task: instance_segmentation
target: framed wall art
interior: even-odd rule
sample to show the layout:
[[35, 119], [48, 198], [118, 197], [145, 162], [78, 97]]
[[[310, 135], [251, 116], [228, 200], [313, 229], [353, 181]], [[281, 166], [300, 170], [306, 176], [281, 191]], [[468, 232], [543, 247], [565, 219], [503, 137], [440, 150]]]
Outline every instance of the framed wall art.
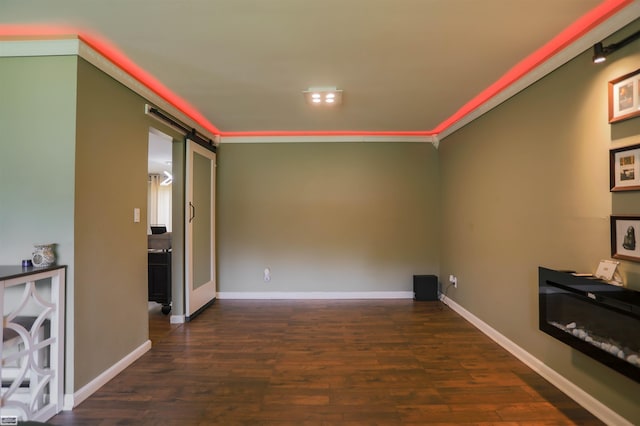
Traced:
[[607, 259], [603, 259], [599, 264], [595, 273], [594, 276], [605, 281], [612, 281], [617, 274], [618, 276], [617, 268], [620, 262]]
[[633, 117], [640, 116], [640, 69], [637, 70], [613, 80], [608, 83], [609, 122], [612, 123], [628, 119]]
[[613, 258], [640, 262], [640, 216], [611, 216], [611, 254]]
[[629, 191], [640, 190], [640, 144], [619, 148], [610, 150], [610, 191]]

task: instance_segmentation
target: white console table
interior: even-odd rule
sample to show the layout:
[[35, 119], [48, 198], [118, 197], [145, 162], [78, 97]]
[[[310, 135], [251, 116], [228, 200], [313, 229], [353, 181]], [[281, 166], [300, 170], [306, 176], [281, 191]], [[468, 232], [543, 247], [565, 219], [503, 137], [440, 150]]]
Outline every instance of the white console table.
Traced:
[[13, 421], [46, 421], [62, 410], [63, 400], [64, 364], [65, 273], [66, 266], [55, 265], [50, 267], [43, 268], [0, 265], [0, 312], [2, 316], [3, 325], [0, 331], [0, 379], [1, 383], [0, 398], [0, 424], [8, 424]]

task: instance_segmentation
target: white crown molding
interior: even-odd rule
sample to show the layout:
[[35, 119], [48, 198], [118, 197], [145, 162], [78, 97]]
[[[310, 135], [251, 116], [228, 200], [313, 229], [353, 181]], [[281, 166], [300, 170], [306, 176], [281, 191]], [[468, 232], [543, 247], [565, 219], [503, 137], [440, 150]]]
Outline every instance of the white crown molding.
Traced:
[[341, 135], [313, 136], [292, 136], [285, 135], [281, 136], [222, 136], [219, 142], [223, 144], [240, 143], [305, 143], [328, 142], [402, 142], [431, 143], [437, 147], [438, 137], [430, 135], [428, 136], [376, 135]]
[[144, 98], [153, 104], [159, 109], [165, 112], [190, 127], [195, 129], [202, 135], [210, 139], [214, 139], [215, 135], [205, 129], [188, 116], [146, 86], [89, 46], [83, 42], [80, 42], [79, 56]]
[[443, 139], [491, 110], [565, 64], [591, 47], [635, 20], [640, 16], [640, 1], [637, 0], [562, 50], [493, 97], [465, 116], [460, 120], [438, 134], [439, 141]]
[[66, 39], [32, 40], [4, 40], [0, 41], [0, 57], [17, 57], [40, 56], [55, 56], [78, 55], [80, 40], [76, 38], [68, 38]]
[[77, 55], [96, 67], [145, 99], [161, 110], [181, 121], [188, 126], [195, 129], [202, 135], [211, 139], [217, 139], [215, 135], [205, 129], [188, 116], [108, 59], [78, 38], [66, 38], [62, 39], [32, 40], [0, 40], [0, 57], [54, 56], [68, 56]]
[[576, 402], [608, 425], [628, 426], [632, 426], [632, 423], [625, 419], [598, 400], [532, 355], [457, 303], [445, 295], [441, 295], [441, 300], [453, 310], [468, 321], [482, 332], [556, 387]]
[[432, 138], [433, 138], [433, 142], [432, 142], [435, 148], [438, 149], [440, 144], [440, 135], [433, 135]]

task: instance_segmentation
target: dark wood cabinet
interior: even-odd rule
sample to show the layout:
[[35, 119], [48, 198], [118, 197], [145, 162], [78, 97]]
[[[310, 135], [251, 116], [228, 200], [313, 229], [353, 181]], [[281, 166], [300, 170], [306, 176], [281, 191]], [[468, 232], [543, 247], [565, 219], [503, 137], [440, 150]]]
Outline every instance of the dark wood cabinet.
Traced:
[[150, 250], [148, 253], [148, 300], [162, 304], [162, 312], [167, 315], [171, 309], [171, 251], [162, 251]]

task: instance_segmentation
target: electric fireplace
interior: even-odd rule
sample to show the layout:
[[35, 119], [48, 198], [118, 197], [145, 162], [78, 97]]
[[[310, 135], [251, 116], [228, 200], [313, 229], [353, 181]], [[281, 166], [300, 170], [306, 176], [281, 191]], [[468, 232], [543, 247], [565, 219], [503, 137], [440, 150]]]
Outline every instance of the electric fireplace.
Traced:
[[604, 281], [591, 277], [577, 276], [569, 272], [559, 271], [539, 267], [539, 326], [540, 330], [630, 378], [640, 383], [640, 292], [609, 284]]

